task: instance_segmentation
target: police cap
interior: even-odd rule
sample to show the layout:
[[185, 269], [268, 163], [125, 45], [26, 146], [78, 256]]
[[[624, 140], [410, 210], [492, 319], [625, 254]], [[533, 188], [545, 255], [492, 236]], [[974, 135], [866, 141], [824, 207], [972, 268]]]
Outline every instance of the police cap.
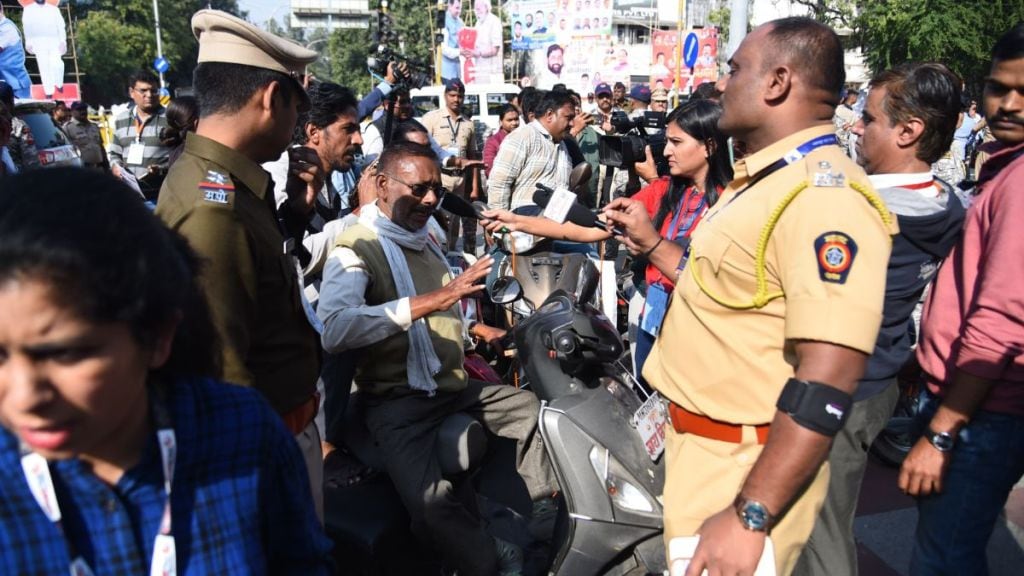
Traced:
[[199, 43], [198, 63], [209, 62], [219, 62], [246, 65], [280, 72], [291, 77], [300, 85], [306, 66], [317, 59], [318, 53], [290, 40], [269, 33], [244, 20], [222, 11], [205, 9], [195, 13], [191, 21], [193, 32]]

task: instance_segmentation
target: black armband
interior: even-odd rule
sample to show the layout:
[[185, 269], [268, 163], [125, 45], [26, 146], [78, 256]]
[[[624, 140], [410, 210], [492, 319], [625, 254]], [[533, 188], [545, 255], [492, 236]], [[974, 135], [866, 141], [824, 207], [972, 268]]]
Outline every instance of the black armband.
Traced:
[[852, 396], [840, 390], [822, 383], [812, 382], [789, 378], [776, 404], [777, 409], [787, 414], [798, 424], [817, 433], [833, 437], [843, 428], [853, 404]]

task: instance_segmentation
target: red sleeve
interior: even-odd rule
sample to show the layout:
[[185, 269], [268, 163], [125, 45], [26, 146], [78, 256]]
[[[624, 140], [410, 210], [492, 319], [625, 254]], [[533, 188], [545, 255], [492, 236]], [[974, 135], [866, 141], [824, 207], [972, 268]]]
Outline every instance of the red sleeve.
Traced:
[[488, 177], [499, 149], [499, 141], [498, 143], [497, 133], [487, 139], [483, 151], [483, 160], [485, 167], [485, 172]]
[[[965, 319], [956, 366], [969, 373], [992, 380], [1003, 378], [1006, 368], [1024, 351], [1024, 299], [1020, 287], [1024, 281], [1024, 261], [1019, 257], [1024, 251], [1024, 231], [1020, 223], [1024, 214], [1024, 195], [1015, 190], [1004, 190], [988, 207], [989, 226], [985, 244], [976, 248], [980, 253], [976, 298]], [[1024, 178], [1024, 163], [1016, 162], [1005, 169], [1013, 171], [1001, 179], [1000, 186], [1010, 186]]]
[[670, 177], [666, 176], [653, 181], [647, 186], [638, 191], [632, 198], [643, 203], [647, 210], [649, 216], [652, 220], [657, 213], [660, 202], [668, 190], [670, 182]]

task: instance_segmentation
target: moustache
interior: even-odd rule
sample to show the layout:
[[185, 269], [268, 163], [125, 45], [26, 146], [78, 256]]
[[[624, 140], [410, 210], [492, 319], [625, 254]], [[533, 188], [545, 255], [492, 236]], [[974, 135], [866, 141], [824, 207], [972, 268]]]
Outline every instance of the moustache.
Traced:
[[991, 119], [990, 123], [1002, 122], [1006, 122], [1024, 126], [1024, 117], [1017, 116], [1013, 115], [996, 115]]

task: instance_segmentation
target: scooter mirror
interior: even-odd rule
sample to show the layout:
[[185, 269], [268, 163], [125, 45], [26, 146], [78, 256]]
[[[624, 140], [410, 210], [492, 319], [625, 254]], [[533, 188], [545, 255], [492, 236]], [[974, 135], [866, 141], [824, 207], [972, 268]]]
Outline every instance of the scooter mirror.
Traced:
[[511, 276], [503, 276], [496, 279], [492, 284], [490, 291], [490, 297], [493, 303], [502, 305], [509, 304], [518, 300], [523, 296], [523, 290], [521, 285], [518, 280]]
[[589, 184], [589, 182], [592, 176], [592, 170], [591, 165], [585, 162], [582, 162], [574, 167], [570, 174], [569, 185], [569, 189], [574, 192], [578, 193]]

